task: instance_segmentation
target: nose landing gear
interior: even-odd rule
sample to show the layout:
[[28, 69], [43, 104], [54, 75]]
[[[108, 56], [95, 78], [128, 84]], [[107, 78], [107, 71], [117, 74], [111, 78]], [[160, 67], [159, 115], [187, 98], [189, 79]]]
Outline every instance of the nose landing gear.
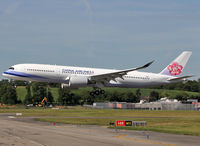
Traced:
[[105, 93], [105, 91], [100, 89], [96, 89], [95, 91], [91, 92], [90, 93], [91, 96], [103, 94]]

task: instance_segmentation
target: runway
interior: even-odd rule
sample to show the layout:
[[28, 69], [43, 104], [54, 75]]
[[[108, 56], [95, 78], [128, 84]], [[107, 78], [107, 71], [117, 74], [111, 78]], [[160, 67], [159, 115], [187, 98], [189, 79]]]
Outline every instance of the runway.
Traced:
[[[132, 145], [137, 146], [186, 146], [190, 145], [194, 146], [198, 146], [200, 142], [200, 136], [189, 136], [181, 135], [167, 134], [152, 132], [145, 133], [140, 131], [133, 131], [121, 130], [109, 129], [105, 127], [100, 126], [82, 125], [69, 125], [59, 124], [53, 125], [52, 123], [44, 122], [36, 122], [32, 120], [34, 119], [28, 118], [16, 118], [15, 116], [11, 115], [4, 114], [0, 114], [0, 145], [15, 145], [19, 146], [23, 145], [38, 146], [53, 146], [57, 145], [64, 146], [68, 145], [73, 146], [128, 146]], [[147, 135], [150, 135], [148, 140]]]

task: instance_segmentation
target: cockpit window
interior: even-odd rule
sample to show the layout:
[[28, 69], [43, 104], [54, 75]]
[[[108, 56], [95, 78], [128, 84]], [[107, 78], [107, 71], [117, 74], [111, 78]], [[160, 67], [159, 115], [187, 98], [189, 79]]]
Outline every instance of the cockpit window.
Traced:
[[9, 70], [14, 70], [14, 67], [10, 67]]

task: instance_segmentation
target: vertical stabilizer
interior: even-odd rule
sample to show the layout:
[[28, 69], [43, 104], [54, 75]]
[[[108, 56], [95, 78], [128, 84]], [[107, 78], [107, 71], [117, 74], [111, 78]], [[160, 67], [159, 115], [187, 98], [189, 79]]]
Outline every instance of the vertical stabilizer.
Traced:
[[186, 64], [192, 53], [193, 52], [185, 51], [183, 52], [173, 61], [163, 70], [160, 72], [160, 74], [174, 76], [179, 76], [182, 72]]

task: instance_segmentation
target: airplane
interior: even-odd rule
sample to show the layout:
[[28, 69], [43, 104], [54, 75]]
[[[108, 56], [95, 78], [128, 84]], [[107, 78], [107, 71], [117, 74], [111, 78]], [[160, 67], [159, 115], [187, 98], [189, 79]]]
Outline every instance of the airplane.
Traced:
[[178, 82], [183, 81], [187, 78], [192, 77], [191, 75], [187, 76], [180, 76], [186, 64], [192, 53], [188, 51], [184, 51], [173, 61], [165, 68], [159, 73], [139, 72], [138, 70], [144, 69], [151, 65], [154, 62], [152, 61], [140, 67], [122, 70], [105, 69], [80, 67], [66, 66], [49, 65], [41, 64], [19, 64], [12, 66], [2, 74], [4, 77], [15, 80], [33, 81], [42, 82], [46, 82], [61, 83], [61, 88], [77, 89], [81, 87], [85, 87], [89, 86], [94, 88], [94, 91], [90, 92], [90, 95], [94, 96], [95, 95], [103, 94], [106, 92], [100, 88], [105, 87], [113, 87], [136, 88], [140, 88], [147, 87], [156, 86], [174, 83]]

